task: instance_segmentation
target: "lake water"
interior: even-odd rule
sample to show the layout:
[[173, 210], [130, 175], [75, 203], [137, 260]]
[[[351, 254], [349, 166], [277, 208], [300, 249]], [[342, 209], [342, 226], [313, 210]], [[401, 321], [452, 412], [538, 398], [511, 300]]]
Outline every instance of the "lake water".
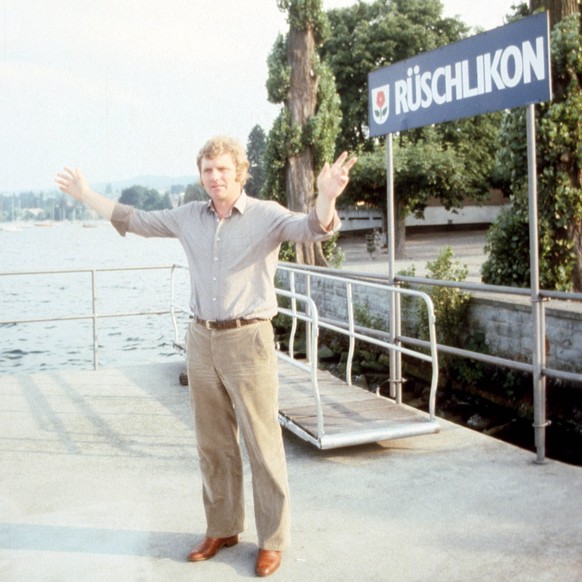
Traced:
[[[87, 228], [79, 223], [57, 223], [52, 226], [25, 226], [19, 230], [0, 230], [0, 273], [18, 272], [162, 266], [186, 263], [181, 245], [174, 239], [146, 239], [132, 235], [122, 238], [107, 222], [96, 222], [94, 228]], [[92, 369], [93, 365], [93, 328], [91, 320], [0, 325], [0, 375], [74, 368]], [[7, 320], [91, 315], [91, 273], [41, 275], [0, 276], [0, 320]], [[145, 316], [101, 319], [98, 324], [99, 365], [105, 367], [164, 362], [181, 358], [172, 345], [174, 333], [170, 315]], [[169, 270], [98, 272], [96, 281], [97, 313], [108, 314], [170, 309], [170, 275]], [[177, 278], [177, 298], [180, 306], [187, 307], [189, 290], [187, 270], [179, 270]], [[180, 330], [185, 329], [187, 318], [181, 317]]]

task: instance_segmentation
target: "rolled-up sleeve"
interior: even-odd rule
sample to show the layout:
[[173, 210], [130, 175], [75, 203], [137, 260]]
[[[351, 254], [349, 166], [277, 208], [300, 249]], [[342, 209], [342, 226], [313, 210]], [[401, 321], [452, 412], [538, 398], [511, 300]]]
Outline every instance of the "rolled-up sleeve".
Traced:
[[337, 213], [335, 211], [331, 227], [328, 231], [320, 222], [315, 209], [312, 209], [308, 215], [308, 222], [310, 230], [317, 235], [330, 236], [337, 232], [341, 229], [341, 222]]
[[125, 236], [128, 230], [128, 226], [131, 215], [133, 212], [133, 207], [124, 204], [118, 203], [114, 206], [111, 223], [121, 236]]
[[271, 225], [263, 227], [263, 232], [272, 232], [274, 237], [280, 242], [289, 241], [297, 243], [316, 242], [325, 241], [340, 229], [341, 223], [336, 213], [334, 213], [334, 217], [331, 224], [331, 228], [327, 229], [320, 222], [314, 208], [307, 214], [291, 211], [274, 202], [269, 202], [267, 207]]
[[175, 211], [170, 210], [152, 211], [146, 211], [140, 210], [128, 205], [117, 203], [114, 208], [112, 215], [111, 222], [115, 229], [123, 236], [128, 232], [134, 233], [141, 236], [148, 237], [178, 237], [180, 228]]

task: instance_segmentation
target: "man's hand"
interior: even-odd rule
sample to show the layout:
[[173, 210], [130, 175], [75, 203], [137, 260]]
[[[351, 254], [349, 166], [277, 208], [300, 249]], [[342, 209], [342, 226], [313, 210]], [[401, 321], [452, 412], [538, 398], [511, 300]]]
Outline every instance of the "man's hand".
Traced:
[[85, 178], [78, 169], [72, 169], [65, 167], [63, 172], [57, 174], [55, 180], [60, 190], [68, 194], [77, 200], [85, 202], [86, 194], [91, 190]]
[[322, 196], [331, 201], [335, 200], [343, 191], [347, 185], [349, 180], [349, 171], [358, 159], [354, 157], [348, 160], [348, 152], [343, 152], [331, 166], [326, 162], [317, 179], [318, 192], [318, 196]]
[[72, 169], [65, 167], [63, 172], [57, 174], [55, 180], [60, 190], [77, 200], [82, 202], [94, 210], [103, 218], [107, 220], [111, 219], [115, 203], [107, 198], [93, 191], [82, 174], [78, 169]]
[[335, 214], [335, 202], [337, 198], [343, 191], [347, 185], [349, 180], [349, 171], [356, 162], [356, 158], [347, 159], [348, 153], [344, 152], [338, 158], [333, 165], [325, 164], [317, 179], [318, 195], [316, 199], [315, 209], [320, 223], [328, 232], [332, 226]]

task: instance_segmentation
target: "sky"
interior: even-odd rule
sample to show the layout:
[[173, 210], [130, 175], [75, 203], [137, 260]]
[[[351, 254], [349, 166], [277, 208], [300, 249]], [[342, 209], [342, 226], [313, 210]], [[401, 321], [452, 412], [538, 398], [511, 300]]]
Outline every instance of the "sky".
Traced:
[[[278, 34], [287, 32], [285, 14], [279, 11], [274, 0], [0, 0], [0, 193], [55, 190], [54, 176], [64, 166], [79, 167], [91, 183], [103, 183], [145, 175], [183, 176], [196, 174], [195, 154], [208, 138], [220, 134], [234, 135], [245, 144], [252, 128], [258, 123], [267, 133], [280, 108], [266, 101], [267, 57]], [[488, 30], [502, 25], [516, 0], [442, 0], [444, 16], [457, 16], [469, 26]], [[325, 10], [353, 5], [355, 0], [322, 0]]]

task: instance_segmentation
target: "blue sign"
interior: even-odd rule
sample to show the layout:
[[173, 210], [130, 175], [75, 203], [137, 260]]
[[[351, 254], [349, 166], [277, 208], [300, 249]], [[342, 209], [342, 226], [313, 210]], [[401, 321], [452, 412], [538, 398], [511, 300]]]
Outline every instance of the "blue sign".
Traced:
[[378, 136], [423, 126], [549, 100], [551, 96], [551, 81], [549, 51], [549, 21], [547, 13], [541, 13], [397, 63], [370, 73], [368, 83], [370, 137]]

